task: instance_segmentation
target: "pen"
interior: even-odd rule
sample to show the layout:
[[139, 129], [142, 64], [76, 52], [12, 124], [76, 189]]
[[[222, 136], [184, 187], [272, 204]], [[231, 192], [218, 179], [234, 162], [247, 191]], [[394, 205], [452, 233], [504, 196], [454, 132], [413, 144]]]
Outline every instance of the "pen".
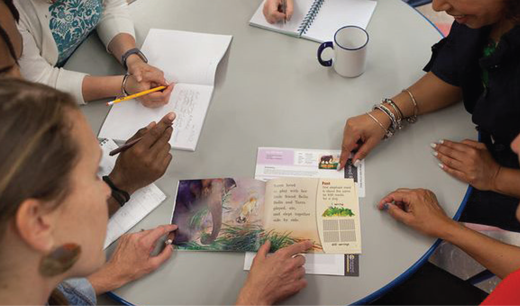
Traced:
[[283, 21], [285, 25], [287, 21], [287, 0], [282, 0], [282, 12], [284, 15], [284, 19]]
[[108, 107], [109, 106], [125, 101], [137, 98], [151, 93], [166, 89], [168, 87], [166, 86], [161, 86], [141, 92], [131, 95], [124, 97], [108, 102], [107, 103]]
[[130, 148], [137, 143], [143, 138], [141, 137], [139, 137], [132, 141], [131, 141], [124, 145], [116, 149], [112, 150], [109, 154], [109, 156], [113, 156], [122, 152]]

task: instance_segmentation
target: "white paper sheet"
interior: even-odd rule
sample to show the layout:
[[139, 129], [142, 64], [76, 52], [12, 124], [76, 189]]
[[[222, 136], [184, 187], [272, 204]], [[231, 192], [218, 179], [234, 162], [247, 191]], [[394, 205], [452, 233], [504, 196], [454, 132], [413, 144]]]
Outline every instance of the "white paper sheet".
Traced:
[[[345, 276], [345, 256], [336, 254], [304, 254], [306, 261], [304, 266], [306, 274], [329, 275]], [[250, 270], [254, 259], [257, 254], [252, 252], [247, 252], [245, 256], [244, 266], [244, 270]]]
[[[108, 225], [104, 248], [106, 248], [121, 236], [143, 219], [166, 199], [166, 195], [154, 184], [152, 184], [136, 191], [131, 197], [130, 201], [117, 211], [110, 219]], [[117, 144], [112, 139], [104, 139], [101, 143], [103, 154], [98, 175], [101, 176], [108, 175], [114, 167], [117, 156], [109, 156], [109, 152], [117, 148]]]
[[219, 63], [225, 54], [233, 36], [208, 34], [168, 30], [151, 29], [143, 45], [142, 52], [147, 55], [150, 64], [163, 70], [168, 81], [176, 84], [168, 104], [160, 108], [150, 110], [134, 100], [113, 105], [99, 133], [99, 138], [109, 138], [121, 141], [127, 140], [139, 129], [154, 121], [158, 121], [169, 112], [175, 111], [178, 114], [173, 126], [174, 130], [170, 143], [174, 149], [194, 151], [200, 135], [213, 92], [216, 71]]

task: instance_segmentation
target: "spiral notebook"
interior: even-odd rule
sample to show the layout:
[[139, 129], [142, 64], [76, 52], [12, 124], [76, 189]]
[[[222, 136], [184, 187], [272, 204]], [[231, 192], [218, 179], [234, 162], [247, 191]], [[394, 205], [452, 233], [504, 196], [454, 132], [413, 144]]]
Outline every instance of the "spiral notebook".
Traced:
[[264, 29], [273, 31], [292, 36], [306, 39], [318, 42], [332, 41], [335, 33], [339, 28], [348, 25], [353, 25], [366, 29], [376, 7], [377, 2], [372, 0], [296, 0], [294, 11], [292, 18], [287, 23], [280, 22], [276, 24], [270, 24], [266, 21], [262, 11], [264, 4], [262, 3], [255, 13], [250, 21], [250, 25]]
[[[107, 229], [107, 233], [104, 246], [106, 248], [121, 236], [128, 231], [157, 207], [166, 199], [166, 195], [153, 183], [136, 191], [131, 197], [130, 201], [121, 208], [110, 218]], [[103, 152], [103, 154], [98, 172], [98, 176], [108, 175], [114, 167], [117, 156], [110, 156], [109, 152], [119, 147], [112, 139], [104, 139], [99, 142]]]

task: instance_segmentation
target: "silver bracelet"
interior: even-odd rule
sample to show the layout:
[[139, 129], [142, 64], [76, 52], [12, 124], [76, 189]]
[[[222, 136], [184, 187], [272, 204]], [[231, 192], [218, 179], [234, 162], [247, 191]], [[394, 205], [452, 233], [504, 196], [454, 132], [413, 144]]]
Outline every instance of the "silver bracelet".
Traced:
[[373, 110], [379, 110], [388, 116], [391, 122], [391, 126], [387, 129], [389, 130], [394, 134], [395, 134], [398, 128], [397, 120], [396, 120], [395, 116], [387, 107], [382, 104], [378, 104], [380, 105], [374, 105], [372, 109]]
[[385, 108], [390, 112], [391, 112], [390, 109], [386, 108], [383, 104], [385, 103], [389, 105], [394, 109], [395, 113], [394, 118], [395, 116], [397, 127], [396, 125], [396, 130], [400, 130], [403, 128], [401, 112], [400, 111], [393, 101], [390, 99], [383, 99], [381, 106]]
[[125, 74], [123, 78], [121, 87], [121, 91], [124, 97], [129, 96], [128, 92], [126, 90], [126, 84], [128, 79], [130, 75], [130, 74], [126, 73], [128, 74]]
[[387, 139], [392, 137], [394, 134], [393, 132], [383, 126], [383, 124], [378, 120], [373, 115], [368, 112], [366, 114], [382, 128], [385, 133], [385, 135], [383, 139]]
[[406, 118], [407, 122], [411, 124], [415, 123], [418, 119], [418, 105], [416, 100], [413, 94], [409, 90], [405, 89], [401, 92], [406, 92], [409, 96], [414, 106], [413, 116]]

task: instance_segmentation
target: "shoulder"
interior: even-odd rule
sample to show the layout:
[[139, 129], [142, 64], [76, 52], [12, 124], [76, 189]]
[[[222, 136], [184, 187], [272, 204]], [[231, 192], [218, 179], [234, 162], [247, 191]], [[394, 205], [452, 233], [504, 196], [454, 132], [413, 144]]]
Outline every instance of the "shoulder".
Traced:
[[48, 4], [43, 1], [38, 1], [18, 0], [14, 0], [14, 3], [20, 15], [19, 27], [24, 28], [28, 30], [40, 26], [41, 20], [45, 18], [45, 15], [48, 11]]

